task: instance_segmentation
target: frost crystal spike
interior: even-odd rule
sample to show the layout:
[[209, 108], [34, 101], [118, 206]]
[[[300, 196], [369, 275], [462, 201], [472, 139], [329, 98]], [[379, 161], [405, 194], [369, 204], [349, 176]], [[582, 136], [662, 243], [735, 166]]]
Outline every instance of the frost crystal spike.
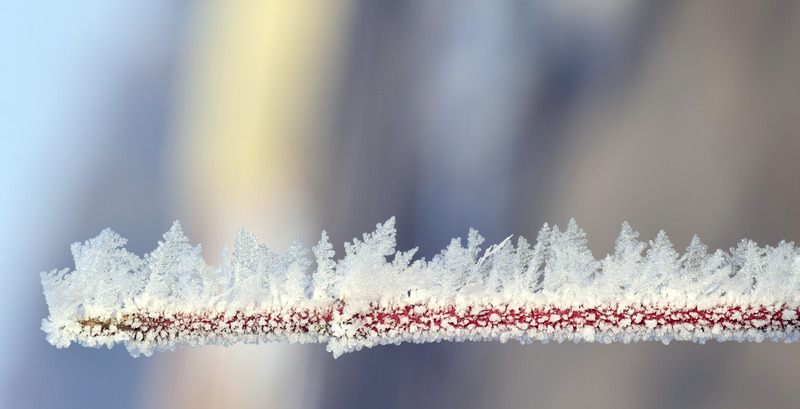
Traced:
[[521, 236], [513, 246], [511, 237], [482, 251], [483, 238], [474, 230], [470, 230], [465, 248], [459, 238], [430, 260], [412, 260], [415, 250], [396, 252], [395, 221], [393, 217], [372, 232], [345, 244], [345, 256], [337, 261], [325, 231], [312, 251], [317, 270], [309, 274], [309, 251], [296, 241], [283, 256], [272, 252], [252, 234], [240, 229], [232, 254], [225, 248], [221, 267], [208, 266], [200, 255], [200, 246], [191, 247], [177, 220], [154, 251], [142, 259], [124, 249], [125, 239], [108, 229], [86, 242], [71, 245], [76, 268], [42, 272], [42, 284], [51, 315], [41, 324], [49, 342], [63, 348], [74, 342], [95, 347], [123, 342], [133, 356], [186, 345], [274, 342], [325, 343], [334, 356], [366, 347], [403, 342], [483, 340], [623, 342], [652, 340], [725, 341], [800, 340], [800, 250], [783, 241], [776, 247], [760, 247], [747, 239], [729, 251], [709, 252], [696, 236], [682, 256], [677, 253], [663, 231], [648, 244], [638, 240], [638, 234], [624, 222], [613, 253], [597, 261], [586, 246], [585, 234], [572, 219], [565, 230], [544, 225], [533, 247]]

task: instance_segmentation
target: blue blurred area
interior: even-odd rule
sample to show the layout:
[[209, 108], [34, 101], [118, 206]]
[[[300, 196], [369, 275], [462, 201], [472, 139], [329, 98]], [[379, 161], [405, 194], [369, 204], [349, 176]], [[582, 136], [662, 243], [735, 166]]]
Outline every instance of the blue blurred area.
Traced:
[[38, 326], [47, 313], [37, 272], [72, 265], [68, 243], [90, 238], [109, 225], [127, 234], [130, 248], [140, 254], [150, 250], [167, 224], [167, 207], [159, 175], [173, 89], [175, 55], [186, 7], [178, 3], [144, 2], [110, 3], [97, 1], [90, 4], [5, 2], [0, 7], [0, 48], [4, 57], [0, 61], [0, 185], [2, 189], [0, 204], [0, 289], [3, 335], [0, 339], [0, 406], [11, 408], [81, 407], [86, 408], [137, 407], [146, 360], [132, 360], [121, 347], [105, 353], [73, 346], [66, 350], [56, 350], [45, 341]]

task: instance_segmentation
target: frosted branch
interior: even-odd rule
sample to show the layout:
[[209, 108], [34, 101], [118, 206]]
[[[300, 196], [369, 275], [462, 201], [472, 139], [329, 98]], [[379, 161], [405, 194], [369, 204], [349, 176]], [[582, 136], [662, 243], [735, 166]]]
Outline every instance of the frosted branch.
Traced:
[[232, 256], [225, 248], [220, 268], [205, 264], [199, 246], [192, 247], [176, 221], [153, 252], [141, 258], [124, 250], [125, 239], [107, 229], [93, 239], [71, 246], [76, 268], [42, 272], [42, 284], [51, 315], [41, 325], [52, 345], [63, 348], [74, 342], [95, 347], [123, 342], [133, 356], [186, 345], [274, 342], [325, 343], [334, 356], [365, 347], [404, 342], [483, 340], [625, 342], [652, 340], [723, 341], [800, 340], [800, 252], [791, 242], [762, 248], [747, 239], [728, 251], [709, 252], [696, 236], [683, 255], [677, 253], [663, 231], [649, 244], [639, 241], [636, 233], [624, 222], [613, 253], [596, 261], [587, 247], [585, 234], [572, 219], [564, 231], [544, 225], [533, 248], [523, 237], [480, 249], [484, 239], [474, 230], [470, 230], [465, 248], [458, 238], [432, 260], [413, 259], [416, 250], [397, 252], [393, 217], [371, 233], [345, 244], [345, 256], [337, 261], [325, 231], [313, 251], [317, 271], [309, 273], [312, 261], [303, 245], [295, 241], [283, 256], [273, 253], [253, 235], [240, 229]]

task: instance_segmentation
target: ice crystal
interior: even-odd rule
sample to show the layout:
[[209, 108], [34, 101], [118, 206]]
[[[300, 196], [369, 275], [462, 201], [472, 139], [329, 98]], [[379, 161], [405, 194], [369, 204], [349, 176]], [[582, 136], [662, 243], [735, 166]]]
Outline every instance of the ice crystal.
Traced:
[[763, 247], [744, 239], [734, 249], [710, 253], [696, 236], [681, 256], [663, 231], [647, 244], [624, 222], [612, 253], [597, 261], [588, 248], [585, 234], [572, 219], [564, 230], [544, 224], [533, 246], [522, 237], [483, 248], [484, 238], [470, 229], [465, 246], [458, 237], [431, 260], [414, 259], [415, 250], [396, 251], [395, 218], [391, 218], [371, 232], [346, 244], [344, 256], [337, 261], [325, 231], [313, 251], [314, 261], [300, 242], [294, 241], [284, 255], [275, 254], [250, 233], [240, 228], [232, 255], [225, 247], [220, 267], [209, 266], [202, 258], [200, 245], [192, 246], [177, 220], [154, 251], [142, 259], [124, 250], [125, 239], [107, 229], [91, 240], [71, 246], [76, 268], [42, 272], [42, 284], [51, 315], [42, 322], [50, 343], [62, 348], [76, 342], [92, 347], [124, 342], [133, 355], [189, 344], [280, 341], [297, 342], [326, 342], [334, 355], [380, 344], [450, 340], [588, 341], [689, 340], [797, 340], [800, 299], [800, 251], [791, 243]]

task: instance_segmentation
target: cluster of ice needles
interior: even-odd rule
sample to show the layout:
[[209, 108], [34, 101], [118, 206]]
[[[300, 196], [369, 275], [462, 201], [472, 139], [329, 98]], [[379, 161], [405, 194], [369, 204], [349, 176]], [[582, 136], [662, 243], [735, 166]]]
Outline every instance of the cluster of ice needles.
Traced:
[[647, 244], [624, 222], [613, 253], [597, 261], [586, 245], [585, 234], [572, 219], [565, 230], [544, 225], [533, 245], [520, 236], [514, 245], [511, 238], [482, 250], [484, 239], [474, 230], [470, 230], [465, 244], [457, 238], [431, 260], [413, 259], [416, 249], [397, 252], [393, 217], [370, 233], [345, 245], [345, 255], [337, 261], [325, 231], [310, 255], [300, 242], [294, 242], [283, 256], [272, 252], [253, 235], [240, 228], [232, 255], [225, 249], [220, 267], [209, 266], [201, 256], [200, 246], [192, 246], [177, 220], [154, 251], [141, 258], [123, 249], [126, 240], [108, 229], [86, 242], [71, 245], [76, 268], [42, 272], [42, 282], [50, 314], [41, 325], [52, 345], [63, 348], [74, 342], [94, 347], [122, 342], [134, 356], [185, 345], [273, 342], [323, 342], [334, 355], [375, 345], [406, 342], [482, 340], [630, 342], [644, 340], [681, 340], [796, 341], [800, 332], [800, 252], [792, 243], [782, 242], [776, 247], [761, 247], [746, 239], [728, 251], [710, 252], [696, 236], [683, 254], [677, 253], [663, 231]]

